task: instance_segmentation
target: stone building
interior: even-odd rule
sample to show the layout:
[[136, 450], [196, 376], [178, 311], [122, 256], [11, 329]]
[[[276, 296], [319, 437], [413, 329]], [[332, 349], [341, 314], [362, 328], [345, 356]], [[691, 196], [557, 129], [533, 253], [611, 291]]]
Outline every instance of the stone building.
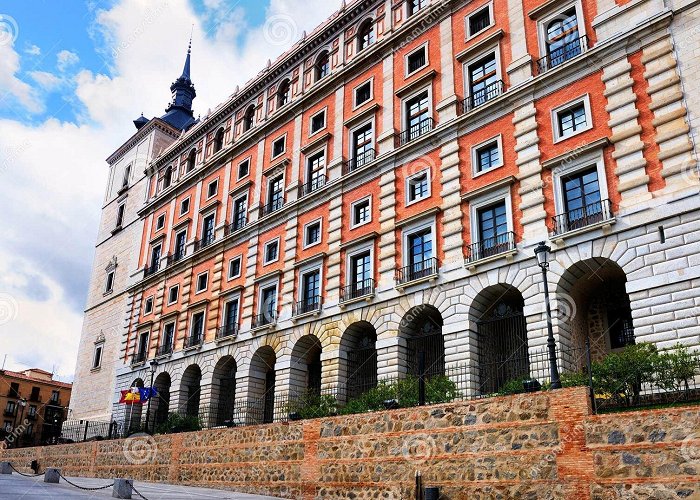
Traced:
[[11, 447], [43, 444], [53, 437], [57, 436], [62, 424], [68, 416], [68, 408], [71, 397], [71, 384], [54, 380], [52, 374], [36, 367], [20, 372], [0, 370], [0, 407], [3, 412], [0, 433], [0, 442], [3, 441]]
[[[151, 414], [156, 421], [171, 411], [258, 422], [279, 418], [281, 401], [308, 391], [331, 391], [347, 399], [384, 380], [405, 376], [424, 366], [429, 374], [447, 374], [468, 397], [497, 390], [507, 379], [540, 374], [532, 361], [547, 343], [543, 282], [532, 250], [542, 240], [552, 247], [548, 281], [556, 313], [553, 320], [562, 369], [576, 369], [587, 338], [596, 357], [634, 342], [653, 342], [662, 347], [700, 345], [700, 203], [696, 145], [700, 98], [697, 82], [700, 8], [699, 1], [609, 0], [542, 1], [360, 0], [349, 3], [199, 122], [139, 121], [140, 131], [110, 158], [111, 173], [76, 378], [75, 413], [92, 417], [109, 415], [120, 389], [150, 383], [151, 369], [161, 396]], [[190, 112], [194, 89], [174, 83], [174, 101]], [[101, 368], [91, 366], [95, 345], [105, 344]], [[118, 223], [120, 202], [127, 195], [127, 226]], [[135, 182], [114, 187], [129, 164]]]

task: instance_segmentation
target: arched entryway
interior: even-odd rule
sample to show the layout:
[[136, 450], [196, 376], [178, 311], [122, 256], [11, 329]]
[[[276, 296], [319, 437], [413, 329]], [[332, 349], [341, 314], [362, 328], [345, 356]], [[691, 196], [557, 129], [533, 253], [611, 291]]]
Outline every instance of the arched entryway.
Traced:
[[476, 341], [478, 367], [477, 394], [487, 394], [499, 391], [506, 382], [523, 378], [529, 376], [529, 362], [526, 320], [523, 313], [524, 301], [521, 292], [511, 285], [497, 284], [484, 289], [475, 297], [470, 310], [471, 335]]
[[250, 400], [247, 418], [252, 423], [270, 423], [274, 421], [275, 389], [276, 377], [275, 373], [276, 355], [275, 351], [269, 346], [263, 346], [256, 351], [251, 360], [250, 371], [249, 392]]
[[438, 309], [430, 305], [422, 305], [411, 308], [402, 319], [399, 328], [399, 336], [407, 342], [402, 358], [402, 366], [407, 374], [418, 376], [422, 369], [427, 377], [445, 374], [445, 364], [444, 341], [442, 334], [443, 319]]
[[167, 421], [169, 411], [170, 397], [171, 377], [166, 371], [158, 375], [154, 381], [154, 386], [157, 392], [157, 396], [151, 401], [151, 416], [150, 418], [149, 429], [156, 429], [157, 426]]
[[[125, 405], [126, 416], [126, 420], [128, 423], [127, 430], [129, 434], [136, 432], [140, 432], [142, 428], [142, 415], [145, 419], [145, 416], [142, 404], [137, 403], [135, 404], [129, 404]], [[140, 378], [136, 378], [130, 386], [130, 389], [144, 388], [144, 381]]]
[[292, 359], [290, 377], [290, 397], [297, 397], [303, 394], [317, 395], [321, 394], [322, 370], [321, 355], [322, 351], [322, 347], [319, 339], [313, 335], [307, 335], [300, 338], [295, 345], [292, 351]]
[[590, 340], [592, 361], [600, 360], [610, 352], [635, 343], [630, 300], [626, 290], [627, 276], [617, 263], [605, 258], [592, 258], [573, 264], [562, 274], [554, 295], [558, 305], [555, 316], [557, 329], [563, 348], [579, 352], [585, 348], [586, 339]]
[[339, 365], [341, 386], [339, 393], [340, 398], [345, 396], [348, 400], [352, 399], [377, 386], [377, 353], [376, 346], [377, 336], [375, 328], [370, 322], [360, 321], [352, 324], [348, 327], [342, 336], [340, 345], [341, 357]]
[[233, 419], [235, 404], [236, 378], [237, 366], [235, 359], [231, 356], [223, 356], [217, 363], [214, 369], [212, 389], [212, 407], [211, 416], [213, 425], [218, 426], [228, 425]]
[[198, 417], [200, 408], [201, 384], [202, 373], [199, 365], [192, 364], [183, 372], [180, 391], [181, 402], [180, 405], [181, 410], [184, 410], [185, 414], [190, 417]]

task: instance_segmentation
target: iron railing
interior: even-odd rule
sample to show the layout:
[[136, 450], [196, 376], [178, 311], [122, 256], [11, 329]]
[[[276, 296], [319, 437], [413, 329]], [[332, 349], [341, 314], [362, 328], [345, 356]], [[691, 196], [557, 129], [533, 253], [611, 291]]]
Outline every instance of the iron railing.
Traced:
[[401, 133], [398, 138], [398, 147], [402, 146], [432, 131], [435, 127], [435, 123], [432, 117], [428, 117], [415, 124], [402, 132]]
[[477, 261], [489, 257], [511, 251], [516, 250], [515, 237], [514, 232], [507, 232], [495, 237], [485, 239], [481, 241], [472, 244], [467, 247], [467, 255], [466, 259], [468, 263]]
[[588, 39], [586, 35], [584, 35], [576, 39], [569, 41], [563, 45], [551, 51], [546, 55], [535, 62], [535, 67], [537, 74], [542, 74], [548, 70], [560, 65], [569, 60], [581, 54], [588, 49]]
[[279, 210], [283, 207], [285, 202], [283, 198], [282, 199], [278, 199], [262, 206], [260, 209], [260, 216], [261, 218], [265, 216], [269, 215]]
[[501, 95], [504, 91], [504, 84], [502, 80], [497, 80], [484, 87], [484, 88], [474, 92], [462, 102], [462, 112], [466, 113], [476, 108]]
[[194, 251], [196, 252], [211, 245], [215, 242], [215, 235], [213, 232], [203, 236], [201, 239], [197, 239], [194, 243]]
[[166, 266], [170, 267], [174, 264], [184, 259], [186, 255], [186, 251], [184, 247], [176, 250], [173, 254], [169, 254], [167, 257], [167, 261]]
[[138, 352], [132, 356], [132, 365], [135, 364], [139, 364], [145, 362], [148, 356], [147, 352], [143, 351], [145, 352]]
[[344, 162], [343, 167], [343, 175], [346, 175], [357, 169], [374, 161], [376, 154], [375, 149], [369, 148], [359, 153], [354, 157]]
[[436, 258], [432, 258], [414, 264], [397, 269], [395, 278], [398, 286], [406, 283], [424, 278], [430, 276], [438, 274], [439, 266], [438, 260]]
[[235, 337], [238, 333], [238, 324], [225, 324], [217, 329], [216, 336], [216, 340], [220, 340], [226, 338], [231, 338]]
[[256, 328], [276, 324], [277, 316], [276, 312], [266, 311], [266, 312], [259, 314], [253, 316], [252, 321], [252, 328]]
[[150, 266], [148, 264], [144, 269], [144, 278], [146, 278], [153, 275], [157, 273], [160, 268], [160, 259], [156, 260], [158, 261], [153, 262]]
[[231, 223], [227, 225], [225, 230], [226, 236], [243, 229], [246, 226], [247, 220], [246, 214], [239, 214]]
[[557, 235], [592, 225], [601, 222], [612, 219], [613, 214], [611, 201], [606, 199], [598, 202], [592, 203], [581, 208], [570, 210], [565, 213], [553, 217], [553, 234]]
[[375, 288], [375, 280], [370, 278], [359, 282], [355, 282], [342, 288], [340, 296], [341, 303], [358, 298], [374, 294]]
[[293, 315], [297, 316], [303, 314], [319, 311], [321, 310], [322, 302], [320, 296], [315, 296], [296, 302], [293, 306]]
[[300, 198], [309, 194], [325, 186], [327, 182], [327, 176], [324, 174], [313, 177], [313, 179], [308, 182], [300, 184], [298, 188], [298, 197]]
[[200, 347], [203, 343], [203, 335], [199, 335], [195, 336], [190, 335], [185, 339], [184, 346], [186, 348]]
[[170, 343], [159, 346], [157, 350], [157, 356], [165, 356], [169, 355], [173, 353], [173, 347], [172, 343]]

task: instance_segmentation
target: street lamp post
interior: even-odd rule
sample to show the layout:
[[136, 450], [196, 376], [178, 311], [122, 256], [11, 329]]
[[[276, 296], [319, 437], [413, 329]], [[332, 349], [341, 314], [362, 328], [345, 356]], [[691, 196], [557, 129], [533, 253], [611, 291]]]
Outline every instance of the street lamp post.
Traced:
[[[157, 360], [153, 359], [150, 363], [150, 369], [151, 375], [150, 386], [149, 390], [153, 391], [152, 390], [154, 382], [154, 375], [156, 371], [158, 364]], [[145, 426], [145, 432], [148, 433], [149, 431], [149, 427], [151, 404], [151, 395], [149, 394], [147, 405], [146, 421]]]
[[561, 388], [561, 382], [557, 364], [556, 353], [556, 346], [553, 331], [551, 310], [547, 276], [547, 272], [549, 265], [549, 253], [552, 249], [544, 243], [546, 242], [540, 242], [534, 251], [538, 264], [542, 271], [545, 299], [548, 332], [547, 343], [549, 354], [550, 375], [551, 389], [557, 389]]

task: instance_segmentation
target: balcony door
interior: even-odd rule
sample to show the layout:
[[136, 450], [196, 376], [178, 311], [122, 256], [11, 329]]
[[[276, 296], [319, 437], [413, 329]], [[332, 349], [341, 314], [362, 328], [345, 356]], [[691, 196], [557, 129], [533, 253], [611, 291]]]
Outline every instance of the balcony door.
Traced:
[[425, 90], [406, 102], [406, 115], [408, 136], [408, 140], [414, 139], [429, 131], [432, 125], [428, 121], [430, 117], [429, 100], [429, 92]]
[[233, 212], [233, 221], [234, 230], [240, 229], [244, 226], [246, 222], [247, 200], [246, 196], [242, 196], [234, 201]]
[[276, 210], [282, 207], [283, 202], [284, 198], [284, 193], [283, 176], [280, 175], [273, 179], [269, 180], [268, 204], [270, 210]]
[[175, 255], [175, 260], [178, 260], [185, 256], [186, 242], [186, 231], [182, 231], [176, 235], [174, 257]]
[[238, 316], [239, 302], [237, 298], [226, 303], [225, 310], [225, 321], [224, 325], [226, 333], [229, 335], [233, 334], [238, 322]]
[[432, 233], [430, 228], [410, 234], [408, 237], [408, 249], [409, 279], [416, 279], [421, 277], [423, 273], [432, 269], [430, 261], [433, 257], [433, 250]]
[[202, 240], [204, 244], [212, 243], [214, 236], [215, 215], [211, 214], [204, 219], [202, 229]]
[[568, 176], [562, 178], [563, 197], [567, 228], [569, 230], [577, 229], [602, 220], [602, 214], [603, 214], [599, 181], [596, 167], [577, 172]]
[[557, 16], [546, 25], [546, 49], [550, 68], [557, 66], [582, 53], [582, 47], [580, 39], [579, 24], [575, 6], [571, 7]]
[[314, 270], [303, 275], [302, 279], [303, 301], [304, 308], [308, 311], [316, 308], [320, 295], [320, 270]]
[[495, 52], [470, 65], [468, 70], [470, 99], [472, 107], [476, 107], [486, 102], [497, 95], [500, 90], [497, 86], [496, 82], [498, 81], [497, 62]]
[[372, 156], [373, 136], [373, 128], [370, 122], [353, 132], [353, 156], [355, 160], [356, 167], [360, 167], [365, 164], [373, 160]]
[[159, 244], [152, 248], [151, 257], [151, 268], [154, 270], [158, 269], [159, 267], [161, 256], [162, 250], [162, 246]]
[[478, 257], [482, 258], [497, 254], [507, 250], [508, 240], [508, 226], [505, 200], [483, 208], [478, 211], [479, 235], [480, 249], [481, 255]]

